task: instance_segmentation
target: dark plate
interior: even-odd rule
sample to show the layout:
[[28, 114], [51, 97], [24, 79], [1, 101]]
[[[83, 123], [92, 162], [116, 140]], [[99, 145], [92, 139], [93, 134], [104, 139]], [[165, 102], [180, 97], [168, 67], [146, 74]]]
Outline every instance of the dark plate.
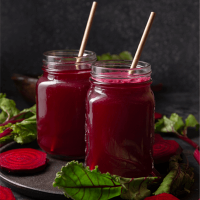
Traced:
[[[48, 155], [49, 163], [45, 170], [39, 173], [37, 173], [33, 175], [14, 175], [6, 173], [7, 172], [0, 171], [0, 179], [9, 187], [15, 191], [30, 197], [45, 200], [43, 199], [54, 200], [66, 200], [66, 197], [64, 196], [62, 191], [57, 188], [53, 187], [52, 184], [55, 178], [57, 172], [61, 170], [61, 167], [65, 165], [68, 161], [58, 160], [56, 159], [49, 156]], [[0, 152], [3, 152], [11, 149], [24, 148], [32, 148], [36, 149], [41, 150], [37, 143], [35, 142], [23, 146], [14, 142], [10, 143], [5, 146], [0, 148]]]

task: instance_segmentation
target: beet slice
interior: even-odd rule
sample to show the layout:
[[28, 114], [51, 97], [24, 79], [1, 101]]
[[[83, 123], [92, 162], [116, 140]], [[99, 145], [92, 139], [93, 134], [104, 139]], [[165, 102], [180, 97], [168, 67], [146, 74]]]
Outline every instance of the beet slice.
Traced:
[[41, 151], [35, 149], [29, 148], [21, 148], [19, 149], [15, 149], [4, 152], [0, 154], [0, 168], [5, 171], [11, 173], [20, 173], [25, 174], [34, 173], [43, 170], [46, 166], [48, 161], [47, 157], [46, 159], [47, 154]]
[[0, 199], [3, 200], [16, 200], [16, 199], [13, 194], [11, 190], [11, 189], [4, 187], [0, 185]]
[[143, 200], [179, 200], [179, 199], [171, 194], [165, 193], [161, 193], [163, 194], [159, 194], [154, 196], [147, 197]]
[[175, 155], [180, 154], [182, 152], [182, 148], [180, 146], [176, 141], [172, 140], [166, 140], [162, 138], [159, 134], [155, 134], [155, 142], [153, 146], [153, 155], [154, 163], [157, 164], [161, 163], [168, 162], [170, 158], [171, 157]]

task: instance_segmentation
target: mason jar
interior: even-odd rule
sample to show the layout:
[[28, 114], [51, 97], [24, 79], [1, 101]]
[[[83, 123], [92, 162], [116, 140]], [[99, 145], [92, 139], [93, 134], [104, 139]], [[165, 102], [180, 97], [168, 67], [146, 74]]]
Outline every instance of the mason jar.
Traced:
[[60, 50], [56, 51], [49, 51], [44, 53], [43, 68], [42, 66], [43, 74], [39, 79], [36, 86], [37, 119], [37, 128], [38, 136], [37, 140], [40, 147], [46, 152], [61, 159], [81, 159], [85, 157], [85, 101], [87, 92], [90, 86], [89, 79], [91, 70], [91, 66], [96, 60], [96, 54], [91, 51], [84, 51], [83, 57], [78, 57], [78, 50]]
[[154, 108], [155, 110], [154, 96], [150, 86], [152, 82], [151, 75], [151, 67], [148, 63], [140, 61], [135, 69], [130, 69], [131, 61], [121, 61], [97, 61], [92, 67], [90, 81], [91, 85], [87, 95], [86, 106], [86, 155], [85, 164], [92, 170], [98, 165], [100, 171], [103, 173], [109, 172], [109, 173], [129, 178], [138, 177], [146, 177], [152, 172], [153, 164], [152, 151], [154, 128]]

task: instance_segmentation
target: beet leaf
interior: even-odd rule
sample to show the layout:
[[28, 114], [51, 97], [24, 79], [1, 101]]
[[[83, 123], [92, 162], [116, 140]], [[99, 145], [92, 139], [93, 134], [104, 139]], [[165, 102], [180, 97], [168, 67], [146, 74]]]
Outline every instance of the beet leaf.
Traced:
[[106, 200], [118, 196], [122, 195], [120, 196], [124, 199], [143, 200], [145, 197], [150, 196], [151, 191], [146, 188], [152, 182], [158, 178], [156, 177], [137, 178], [133, 179], [129, 178], [124, 178], [114, 175], [113, 176], [108, 173], [104, 174], [99, 171], [98, 166], [96, 166], [94, 170], [89, 170], [89, 168], [84, 166], [80, 163], [73, 161], [66, 164], [66, 166], [62, 167], [61, 172], [57, 172], [53, 186], [58, 188], [64, 191], [65, 196], [69, 198], [69, 197], [76, 200], [90, 200], [97, 199]]
[[199, 124], [195, 117], [194, 116], [190, 114], [191, 115], [187, 115], [189, 116], [185, 119], [185, 126], [188, 127], [196, 127], [197, 132], [199, 129]]
[[175, 133], [178, 137], [194, 147], [195, 148], [199, 148], [198, 144], [197, 144], [191, 140], [187, 137], [187, 128], [190, 127], [194, 127], [197, 131], [199, 128], [199, 124], [195, 117], [192, 115], [191, 114], [186, 118], [185, 123], [183, 121], [181, 117], [175, 113], [174, 113], [169, 117], [171, 118], [168, 118], [165, 116], [161, 119], [156, 123], [155, 124], [155, 132], [166, 132], [166, 133], [170, 132]]
[[129, 179], [131, 178], [126, 178], [118, 177], [119, 181], [122, 185], [123, 186], [122, 191], [121, 198], [124, 199], [138, 200], [142, 200], [146, 197], [150, 196], [151, 195], [151, 191], [146, 187], [148, 186], [154, 182], [159, 178], [155, 177], [145, 177], [135, 178]]
[[0, 147], [4, 146], [6, 144], [13, 141], [14, 139], [14, 135], [12, 134], [5, 136], [1, 138], [0, 139]]
[[12, 123], [9, 123], [3, 126], [0, 126], [0, 139], [1, 137], [1, 133], [3, 133], [6, 129], [11, 127], [12, 125]]
[[183, 135], [184, 136], [186, 135], [186, 131], [188, 127], [195, 127], [197, 131], [199, 128], [199, 124], [195, 117], [194, 116], [190, 114], [185, 120], [185, 123], [183, 122], [182, 117], [175, 113], [174, 113], [172, 114], [171, 114], [170, 118], [168, 118], [165, 116], [163, 116], [163, 118], [157, 121], [159, 122], [155, 123], [155, 132], [172, 132]]
[[[37, 135], [36, 116], [36, 105], [35, 105], [30, 108], [26, 109], [25, 109], [18, 113], [17, 115], [13, 116], [8, 120], [2, 124], [0, 124], [0, 147], [9, 142], [13, 141], [13, 140], [17, 142], [18, 143], [22, 144], [31, 142], [36, 139]], [[10, 133], [7, 133], [8, 128], [10, 128]]]
[[133, 58], [130, 52], [126, 51], [124, 51], [119, 54], [120, 55], [115, 54], [105, 53], [101, 55], [98, 55], [97, 58], [98, 61], [103, 60], [132, 60]]
[[14, 135], [14, 141], [16, 141], [18, 143], [22, 144], [31, 142], [37, 138], [37, 132], [36, 119], [36, 115], [33, 115], [33, 116], [27, 119], [26, 119], [19, 123], [13, 124], [11, 127], [13, 131], [12, 130], [12, 134]]
[[0, 111], [1, 109], [0, 118], [0, 123], [2, 123], [9, 120], [11, 118], [16, 115], [20, 112], [16, 107], [16, 105], [14, 101], [10, 99], [7, 99], [5, 94], [0, 93]]
[[94, 170], [90, 171], [87, 167], [83, 167], [82, 163], [78, 163], [78, 162], [73, 161], [68, 163], [67, 162], [66, 166], [62, 167], [61, 171], [56, 174], [55, 182], [53, 184], [54, 187], [58, 187], [60, 189], [64, 191], [65, 196], [69, 198], [69, 197], [76, 200], [82, 199], [83, 200], [104, 199], [110, 199], [114, 197], [119, 196], [121, 193], [121, 189], [122, 187], [120, 183], [116, 181], [114, 177], [113, 177], [109, 174], [101, 174], [97, 166]]
[[32, 117], [30, 116], [36, 115], [36, 103], [35, 105], [31, 106], [33, 107], [27, 108], [23, 110], [19, 113], [19, 117], [16, 119], [22, 118], [26, 119], [27, 118]]
[[181, 160], [180, 155], [176, 155], [172, 157], [169, 162], [169, 172], [163, 180], [163, 181], [159, 187], [154, 193], [154, 195], [157, 195], [163, 193], [171, 193], [177, 195], [184, 193], [188, 193], [191, 191], [189, 190], [192, 185], [194, 181], [194, 176], [193, 169], [184, 163], [177, 162]]

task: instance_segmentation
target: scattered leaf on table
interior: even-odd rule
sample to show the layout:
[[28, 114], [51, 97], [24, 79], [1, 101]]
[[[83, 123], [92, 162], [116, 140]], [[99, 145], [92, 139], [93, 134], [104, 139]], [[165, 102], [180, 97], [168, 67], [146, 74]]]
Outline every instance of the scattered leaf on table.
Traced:
[[122, 185], [123, 186], [122, 191], [121, 198], [123, 199], [138, 200], [142, 200], [146, 197], [150, 196], [151, 195], [151, 191], [148, 189], [147, 188], [149, 185], [156, 181], [157, 177], [150, 177], [132, 178], [133, 179], [118, 177], [119, 181]]
[[54, 180], [53, 186], [58, 188], [64, 191], [65, 196], [77, 200], [90, 200], [99, 199], [103, 200], [110, 199], [114, 197], [119, 196], [121, 193], [121, 189], [122, 187], [120, 183], [116, 181], [114, 177], [107, 173], [108, 174], [101, 174], [97, 167], [93, 170], [91, 171], [87, 168], [83, 167], [82, 163], [74, 162], [76, 161], [72, 161], [68, 163], [67, 162], [66, 166], [62, 167], [61, 171], [56, 174], [55, 182]]
[[169, 193], [177, 195], [180, 194], [184, 193], [188, 193], [191, 191], [189, 190], [192, 185], [194, 181], [194, 176], [193, 169], [184, 163], [177, 162], [181, 160], [180, 155], [176, 155], [172, 157], [169, 162], [169, 172], [163, 180], [161, 184], [158, 189], [154, 192], [154, 195], [157, 195], [163, 193]]

